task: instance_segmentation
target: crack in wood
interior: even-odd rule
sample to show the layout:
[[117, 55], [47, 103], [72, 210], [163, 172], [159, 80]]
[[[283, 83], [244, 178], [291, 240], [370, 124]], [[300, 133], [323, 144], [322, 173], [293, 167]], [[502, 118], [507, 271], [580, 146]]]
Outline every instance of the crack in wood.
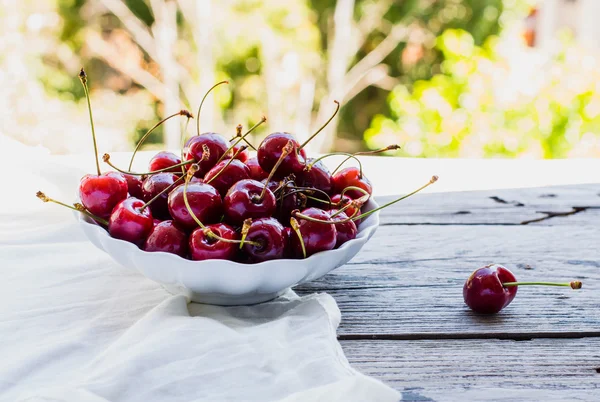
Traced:
[[480, 333], [476, 332], [464, 333], [418, 333], [396, 334], [342, 334], [338, 335], [338, 340], [342, 341], [349, 340], [448, 340], [467, 340], [490, 339], [524, 341], [530, 341], [534, 339], [568, 339], [595, 338], [600, 337], [600, 331], [572, 331], [570, 332], [542, 332], [520, 333]]
[[510, 205], [513, 205], [517, 207], [524, 207], [525, 205], [526, 204], [516, 201], [507, 201], [497, 196], [490, 196], [489, 198], [493, 200], [498, 203]]
[[586, 211], [590, 209], [595, 209], [600, 208], [600, 206], [576, 206], [571, 208], [573, 210], [566, 212], [554, 212], [538, 211], [538, 213], [545, 214], [546, 216], [534, 219], [523, 221], [519, 224], [526, 225], [532, 223], [544, 221], [556, 217], [564, 217], [574, 215]]

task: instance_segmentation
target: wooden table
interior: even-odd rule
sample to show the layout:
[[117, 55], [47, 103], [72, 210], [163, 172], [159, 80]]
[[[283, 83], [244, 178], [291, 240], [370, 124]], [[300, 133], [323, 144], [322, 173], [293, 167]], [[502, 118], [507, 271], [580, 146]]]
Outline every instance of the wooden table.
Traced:
[[[319, 280], [297, 288], [298, 293], [328, 292], [335, 298], [342, 312], [342, 323], [338, 332], [341, 344], [350, 362], [360, 371], [384, 381], [402, 392], [403, 400], [415, 401], [448, 400], [579, 400], [600, 401], [600, 184], [431, 194], [417, 195], [382, 212], [382, 224], [373, 238], [350, 263]], [[581, 291], [547, 287], [522, 287], [511, 305], [496, 316], [475, 315], [463, 304], [462, 286], [472, 271], [489, 263], [500, 263], [512, 270], [518, 280], [580, 280], [585, 284]]]

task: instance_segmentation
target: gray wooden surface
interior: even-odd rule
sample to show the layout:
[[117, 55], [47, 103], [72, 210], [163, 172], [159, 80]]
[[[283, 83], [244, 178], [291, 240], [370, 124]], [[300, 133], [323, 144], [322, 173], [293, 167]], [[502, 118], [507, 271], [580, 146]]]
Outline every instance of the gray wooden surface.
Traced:
[[[375, 236], [350, 263], [319, 280], [295, 289], [300, 293], [322, 291], [330, 293], [337, 301], [342, 313], [342, 322], [338, 334], [348, 359], [359, 370], [382, 380], [402, 391], [403, 400], [427, 401], [500, 400], [600, 400], [600, 184], [507, 190], [417, 195], [382, 212], [382, 224]], [[581, 292], [563, 288], [522, 287], [511, 305], [496, 316], [480, 316], [468, 311], [462, 299], [462, 285], [472, 271], [488, 263], [500, 263], [509, 267], [520, 280], [584, 281]]]

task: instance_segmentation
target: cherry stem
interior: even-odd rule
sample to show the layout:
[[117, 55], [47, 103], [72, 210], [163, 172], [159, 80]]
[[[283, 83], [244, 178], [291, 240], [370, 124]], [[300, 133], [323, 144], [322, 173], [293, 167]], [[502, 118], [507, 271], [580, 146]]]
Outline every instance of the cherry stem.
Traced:
[[319, 161], [327, 157], [337, 155], [345, 155], [348, 157], [340, 164], [339, 164], [333, 172], [332, 175], [348, 160], [352, 158], [354, 158], [357, 162], [359, 166], [359, 177], [362, 178], [362, 164], [360, 160], [353, 154], [348, 153], [344, 152], [336, 152], [324, 155], [323, 155], [307, 164], [305, 168], [306, 171], [310, 171], [311, 168]]
[[224, 172], [227, 167], [234, 161], [236, 156], [247, 148], [246, 146], [241, 146], [237, 151], [218, 172], [206, 182], [206, 184], [210, 184], [214, 179]]
[[297, 192], [301, 193], [306, 192], [310, 194], [317, 192], [323, 195], [328, 199], [326, 200], [318, 199], [314, 197], [309, 197], [309, 198], [321, 201], [323, 203], [327, 203], [330, 205], [334, 205], [334, 204], [328, 194], [324, 191], [316, 188], [306, 187], [290, 187], [295, 191], [285, 194], [288, 195], [293, 194]]
[[[242, 129], [242, 125], [240, 124], [239, 123], [237, 127], [236, 125], [236, 134], [232, 139], [231, 137], [230, 142], [243, 135], [241, 133]], [[245, 141], [247, 145], [255, 151], [257, 150], [248, 140], [244, 138], [244, 143]], [[263, 117], [266, 121], [266, 117], [264, 115]], [[253, 127], [251, 130], [252, 130], [255, 128]]]
[[[344, 223], [351, 220], [355, 220], [362, 219], [382, 209], [392, 205], [413, 195], [419, 192], [434, 183], [438, 180], [438, 176], [433, 176], [428, 183], [416, 190], [404, 196], [383, 205], [370, 211], [364, 213], [357, 216], [349, 217], [349, 218], [337, 221], [322, 220], [309, 217], [298, 212], [299, 211], [294, 211], [293, 214], [296, 217], [314, 222], [329, 224]], [[362, 200], [362, 196], [359, 200]]]
[[292, 151], [294, 146], [292, 141], [290, 139], [282, 149], [282, 152], [278, 160], [274, 166], [266, 179], [265, 184], [261, 193], [258, 199], [259, 202], [262, 201], [265, 195], [268, 188], [268, 183], [272, 178], [276, 171], [283, 161]]
[[36, 194], [37, 198], [38, 198], [44, 202], [51, 202], [73, 210], [81, 213], [102, 224], [106, 226], [108, 225], [108, 221], [93, 214], [86, 209], [80, 204], [75, 204], [79, 206], [73, 206], [69, 205], [48, 197], [42, 192], [38, 191]]
[[251, 225], [252, 223], [252, 218], [248, 218], [244, 220], [243, 225], [241, 229], [241, 238], [239, 247], [241, 250], [243, 246], [248, 233]]
[[142, 211], [157, 199], [166, 192], [173, 188], [178, 182], [185, 178], [185, 176], [181, 176], [171, 184], [164, 189], [162, 190], [151, 199], [147, 202], [141, 207], [140, 206], [140, 211]]
[[170, 119], [177, 116], [184, 116], [188, 117], [188, 120], [193, 117], [189, 111], [185, 110], [182, 110], [169, 116], [163, 119], [157, 123], [144, 134], [140, 139], [136, 145], [129, 163], [128, 170], [131, 170], [135, 156], [141, 146], [152, 132], [161, 125]]
[[[226, 239], [221, 237], [215, 233], [209, 228], [202, 224], [202, 223], [192, 210], [187, 196], [187, 191], [189, 182], [194, 175], [199, 169], [199, 166], [196, 164], [192, 164], [185, 177], [185, 181], [183, 195], [184, 202], [187, 210], [190, 215], [197, 224], [205, 231], [206, 235], [215, 239], [221, 241], [228, 243], [240, 243], [239, 240]], [[246, 241], [246, 243], [256, 246], [260, 246], [257, 242]]]
[[293, 217], [291, 217], [290, 220], [290, 225], [293, 231], [295, 232], [299, 239], [303, 254], [303, 258], [306, 258], [306, 250], [305, 246], [300, 229], [298, 221]]
[[153, 171], [141, 173], [128, 171], [119, 168], [110, 162], [110, 154], [103, 154], [103, 161], [117, 171], [126, 174], [137, 176], [152, 175], [158, 173], [165, 172], [177, 167], [181, 167], [190, 164], [195, 162], [192, 160], [185, 161], [165, 168]]
[[98, 176], [100, 176], [101, 172], [99, 163], [97, 143], [92, 113], [89, 91], [87, 83], [87, 75], [82, 67], [79, 74], [79, 78], [82, 84], [86, 97], [91, 127], [93, 142], [97, 172]]
[[570, 287], [573, 289], [582, 289], [582, 281], [572, 281], [568, 283], [539, 282], [507, 282], [503, 283], [504, 288], [505, 287], [528, 286], [551, 286]]
[[[180, 148], [180, 158], [182, 162], [184, 159], [184, 150], [186, 138], [187, 130], [188, 132], [189, 123], [190, 119], [194, 117], [190, 115], [186, 121], [184, 129], [182, 134]], [[184, 174], [185, 176], [186, 171], [184, 166], [181, 166], [182, 174]]]
[[[386, 147], [379, 149], [371, 151], [365, 151], [357, 152], [353, 154], [345, 154], [349, 156], [343, 161], [333, 170], [332, 175], [339, 169], [350, 159], [353, 157], [357, 160], [356, 156], [363, 155], [370, 155], [388, 151], [392, 150], [396, 150], [401, 148], [398, 144], [393, 144]], [[360, 168], [360, 176], [362, 179], [362, 165]]]
[[387, 203], [379, 207], [352, 218], [354, 220], [361, 219], [365, 218], [374, 213], [378, 211], [394, 204], [405, 199], [410, 197], [415, 194], [421, 191], [437, 181], [439, 176], [432, 176], [429, 182], [422, 186], [416, 190], [408, 194], [393, 201]]
[[334, 112], [330, 118], [313, 134], [301, 145], [297, 148], [297, 151], [299, 151], [305, 146], [317, 135], [331, 122], [338, 112], [340, 107], [340, 103], [336, 100], [334, 100], [335, 105], [336, 103], [336, 108]]
[[344, 196], [347, 191], [353, 190], [358, 191], [363, 193], [363, 196], [369, 196], [370, 198], [370, 194], [367, 191], [362, 188], [354, 186], [349, 186], [345, 188], [344, 188], [341, 193], [340, 196], [342, 200]]
[[[249, 134], [255, 129], [262, 124], [267, 121], [267, 119], [264, 115], [259, 122], [249, 129], [246, 133], [239, 137], [237, 137], [237, 139], [226, 151], [219, 159], [217, 162], [218, 163], [226, 157], [229, 153], [237, 144], [243, 140], [245, 140], [245, 137]], [[241, 125], [238, 125], [237, 128], [241, 128]]]
[[218, 86], [224, 84], [229, 84], [229, 82], [225, 80], [217, 83], [210, 88], [205, 94], [202, 99], [198, 109], [197, 116], [197, 135], [200, 135], [200, 115], [203, 104], [209, 93]]

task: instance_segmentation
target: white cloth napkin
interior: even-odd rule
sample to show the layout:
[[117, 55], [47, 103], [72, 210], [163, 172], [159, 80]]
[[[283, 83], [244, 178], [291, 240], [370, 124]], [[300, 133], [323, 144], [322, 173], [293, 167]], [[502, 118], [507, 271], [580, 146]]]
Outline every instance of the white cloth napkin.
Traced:
[[[341, 314], [334, 300], [327, 293], [299, 297], [292, 292], [274, 301], [255, 306], [221, 307], [190, 303], [183, 296], [172, 295], [134, 271], [118, 266], [86, 240], [69, 212], [51, 204], [43, 204], [34, 198], [35, 189], [43, 189], [51, 196], [72, 198], [80, 172], [73, 172], [52, 162], [42, 152], [32, 153], [35, 157], [19, 163], [12, 159], [11, 194], [0, 198], [0, 400], [13, 401], [79, 402], [134, 401], [395, 401], [402, 399], [398, 392], [351, 369], [335, 336]], [[4, 142], [0, 152], [11, 152]]]

